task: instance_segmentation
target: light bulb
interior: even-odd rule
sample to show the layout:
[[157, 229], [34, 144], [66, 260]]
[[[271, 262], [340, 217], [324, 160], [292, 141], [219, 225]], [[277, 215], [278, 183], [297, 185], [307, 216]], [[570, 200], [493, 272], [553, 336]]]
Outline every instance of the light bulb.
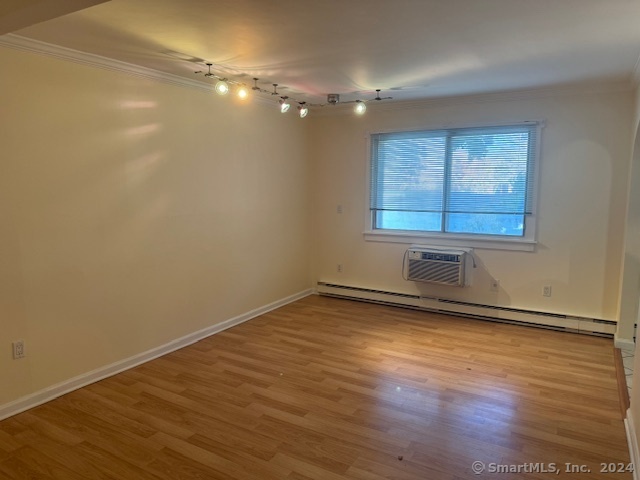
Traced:
[[308, 115], [309, 111], [308, 107], [305, 106], [307, 105], [301, 104], [298, 106], [299, 114], [300, 118], [304, 118]]
[[246, 87], [244, 86], [240, 86], [237, 91], [237, 96], [241, 99], [246, 99], [248, 96], [248, 91]]
[[286, 101], [287, 97], [283, 97], [279, 102], [280, 106], [280, 109], [281, 113], [286, 113], [290, 108], [290, 104]]
[[358, 115], [362, 115], [366, 112], [366, 108], [367, 108], [365, 103], [359, 100], [357, 100], [354, 108], [354, 112]]
[[225, 95], [229, 92], [229, 87], [226, 81], [222, 80], [221, 80], [216, 83], [215, 87], [215, 91], [220, 95]]

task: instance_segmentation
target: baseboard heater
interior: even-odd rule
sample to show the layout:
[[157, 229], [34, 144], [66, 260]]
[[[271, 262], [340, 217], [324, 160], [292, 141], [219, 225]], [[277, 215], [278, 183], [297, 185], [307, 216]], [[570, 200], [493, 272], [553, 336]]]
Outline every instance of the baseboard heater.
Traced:
[[414, 309], [479, 319], [489, 321], [522, 325], [555, 330], [613, 338], [617, 325], [614, 321], [519, 309], [499, 306], [485, 305], [449, 299], [377, 290], [322, 282], [317, 283], [317, 292], [321, 295]]

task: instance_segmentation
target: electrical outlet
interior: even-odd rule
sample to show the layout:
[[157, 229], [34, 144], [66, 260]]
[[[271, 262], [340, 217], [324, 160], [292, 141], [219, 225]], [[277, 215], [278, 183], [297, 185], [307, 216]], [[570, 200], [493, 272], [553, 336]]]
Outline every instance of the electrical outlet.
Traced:
[[343, 212], [343, 206], [341, 205], [337, 205], [336, 210], [336, 211], [338, 214], [342, 214]]
[[343, 271], [343, 266], [342, 264], [338, 264], [337, 267], [337, 271], [338, 273], [342, 273]]
[[22, 340], [17, 340], [19, 341], [15, 341], [12, 343], [13, 353], [13, 358], [15, 359], [19, 359], [25, 357], [25, 348], [24, 341]]
[[544, 287], [543, 285], [543, 290], [542, 295], [546, 297], [551, 297], [552, 295], [552, 289], [551, 285], [545, 285]]
[[499, 292], [500, 282], [500, 281], [496, 279], [492, 279], [491, 282], [490, 287], [490, 291], [493, 292]]

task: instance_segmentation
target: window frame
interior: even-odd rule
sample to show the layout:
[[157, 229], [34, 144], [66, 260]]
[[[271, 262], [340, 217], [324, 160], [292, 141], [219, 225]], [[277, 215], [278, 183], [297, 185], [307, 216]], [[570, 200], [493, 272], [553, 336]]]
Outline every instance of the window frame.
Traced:
[[[377, 242], [410, 244], [427, 243], [450, 246], [522, 251], [534, 251], [537, 243], [538, 202], [540, 185], [541, 155], [541, 142], [542, 130], [545, 125], [545, 120], [527, 120], [529, 121], [496, 122], [477, 124], [470, 124], [435, 126], [426, 126], [418, 128], [385, 130], [378, 130], [374, 132], [366, 132], [366, 171], [365, 230], [363, 234], [365, 240]], [[533, 170], [530, 174], [533, 181], [531, 202], [532, 210], [531, 214], [525, 215], [524, 235], [520, 237], [497, 235], [489, 235], [465, 233], [437, 232], [389, 229], [373, 229], [375, 212], [371, 209], [372, 169], [372, 135], [380, 134], [475, 128], [508, 127], [535, 124], [537, 131], [534, 148]]]

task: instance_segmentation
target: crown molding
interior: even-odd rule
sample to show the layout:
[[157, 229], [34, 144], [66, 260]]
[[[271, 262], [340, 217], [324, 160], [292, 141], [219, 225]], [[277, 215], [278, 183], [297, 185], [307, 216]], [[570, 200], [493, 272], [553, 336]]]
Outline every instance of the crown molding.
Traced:
[[[579, 95], [591, 95], [603, 93], [630, 92], [635, 88], [630, 81], [618, 81], [611, 82], [588, 83], [547, 87], [543, 88], [515, 90], [467, 95], [439, 97], [375, 103], [371, 110], [367, 110], [367, 114], [371, 112], [381, 112], [429, 108], [470, 104], [493, 103], [511, 101], [537, 99], [560, 96]], [[314, 116], [352, 115], [352, 105], [339, 105], [326, 107], [321, 110], [314, 110]]]
[[123, 73], [143, 78], [161, 82], [210, 92], [214, 92], [214, 86], [209, 84], [184, 78], [177, 75], [167, 73], [117, 60], [48, 43], [14, 34], [8, 34], [0, 37], [0, 45], [15, 49], [44, 55], [80, 64]]
[[[80, 51], [14, 34], [7, 34], [0, 37], [0, 46], [43, 55], [88, 66], [117, 72], [167, 84], [199, 90], [208, 93], [215, 92], [214, 85], [201, 81], [187, 78], [172, 74], [90, 53]], [[256, 102], [274, 107], [273, 101], [255, 94]]]

